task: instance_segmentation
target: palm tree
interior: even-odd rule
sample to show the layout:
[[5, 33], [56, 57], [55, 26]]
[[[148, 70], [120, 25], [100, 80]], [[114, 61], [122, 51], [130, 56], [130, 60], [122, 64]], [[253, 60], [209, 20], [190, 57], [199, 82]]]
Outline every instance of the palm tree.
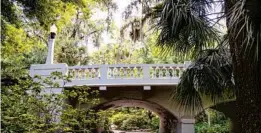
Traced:
[[180, 109], [184, 111], [189, 113], [193, 113], [197, 114], [197, 113], [202, 111], [204, 105], [202, 104], [204, 103], [203, 99], [205, 98], [212, 103], [218, 103], [235, 98], [235, 85], [233, 80], [232, 71], [231, 57], [229, 55], [228, 50], [221, 49], [209, 49], [202, 51], [198, 57], [187, 69], [183, 74], [180, 82], [174, 90], [172, 95], [172, 99], [176, 101], [180, 105]]
[[[168, 51], [176, 51], [186, 53], [192, 51], [195, 55], [199, 55], [196, 60], [183, 75], [180, 83], [174, 93], [173, 99], [178, 101], [186, 110], [197, 110], [202, 104], [202, 95], [207, 96], [214, 102], [221, 98], [224, 98], [224, 94], [234, 94], [236, 98], [236, 109], [234, 109], [237, 116], [239, 127], [238, 131], [242, 133], [254, 133], [261, 132], [261, 53], [261, 0], [222, 0], [218, 1], [214, 0], [165, 0], [158, 25], [161, 32], [158, 39], [158, 45]], [[223, 50], [217, 49], [207, 49], [216, 45], [221, 46], [219, 32], [213, 26], [222, 18], [226, 19], [227, 33], [226, 40], [229, 44]], [[222, 5], [221, 11], [213, 13], [209, 11], [217, 4]], [[219, 14], [214, 18], [208, 15]]]

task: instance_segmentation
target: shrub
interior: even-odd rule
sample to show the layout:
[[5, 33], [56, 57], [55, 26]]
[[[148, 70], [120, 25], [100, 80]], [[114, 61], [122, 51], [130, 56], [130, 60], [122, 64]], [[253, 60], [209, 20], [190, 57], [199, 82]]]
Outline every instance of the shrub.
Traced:
[[[203, 113], [198, 116], [197, 117], [197, 121], [195, 127], [195, 131], [198, 133], [229, 133], [230, 131], [230, 122], [229, 118], [227, 118], [223, 113], [213, 110], [209, 109], [207, 110], [206, 110], [210, 116], [209, 115], [210, 119], [209, 121], [207, 115]], [[212, 123], [209, 126], [208, 122]]]
[[124, 120], [120, 128], [124, 130], [130, 130], [141, 129], [145, 129], [149, 127], [148, 124], [148, 119], [146, 119], [146, 117], [134, 115], [130, 115], [126, 120]]
[[113, 115], [111, 119], [112, 123], [118, 127], [118, 128], [121, 127], [124, 120], [128, 119], [129, 115], [127, 114], [119, 113], [114, 115]]
[[160, 122], [159, 118], [157, 116], [153, 116], [155, 117], [152, 117], [152, 119], [149, 124], [151, 125], [149, 125], [152, 130], [154, 131], [158, 131]]
[[159, 118], [154, 114], [144, 109], [138, 108], [129, 108], [123, 107], [125, 108], [115, 109], [118, 111], [114, 111], [118, 113], [114, 113], [110, 119], [112, 123], [113, 124], [117, 126], [117, 129], [121, 130], [125, 130], [144, 129], [148, 129], [152, 131], [158, 131], [159, 125]]

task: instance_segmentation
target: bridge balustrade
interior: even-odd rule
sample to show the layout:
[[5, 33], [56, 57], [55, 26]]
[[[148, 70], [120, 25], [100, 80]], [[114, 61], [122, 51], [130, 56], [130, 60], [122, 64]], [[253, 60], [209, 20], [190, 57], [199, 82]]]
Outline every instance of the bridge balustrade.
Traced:
[[[68, 67], [68, 74], [70, 74], [74, 80], [82, 80], [101, 79], [105, 78], [110, 79], [142, 79], [146, 77], [150, 78], [151, 79], [166, 79], [179, 78], [184, 70], [185, 70], [184, 64], [156, 64], [158, 65], [152, 64], [143, 64], [139, 65], [104, 65], [84, 66], [76, 66]], [[106, 77], [101, 77], [101, 76], [105, 76]]]
[[38, 74], [36, 75], [47, 76], [52, 72], [57, 71], [61, 71], [63, 74], [72, 76], [71, 82], [66, 83], [66, 86], [79, 86], [83, 85], [92, 86], [136, 86], [149, 85], [147, 86], [156, 85], [174, 85], [178, 84], [180, 77], [189, 64], [189, 61], [182, 64], [126, 64], [104, 65], [68, 66], [65, 64], [46, 64], [32, 65], [30, 72], [32, 76]]

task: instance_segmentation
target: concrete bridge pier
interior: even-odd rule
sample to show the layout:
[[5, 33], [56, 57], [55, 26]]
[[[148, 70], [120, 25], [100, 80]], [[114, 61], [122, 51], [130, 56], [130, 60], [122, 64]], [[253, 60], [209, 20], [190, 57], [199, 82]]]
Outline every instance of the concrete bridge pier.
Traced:
[[177, 127], [178, 127], [177, 133], [195, 133], [194, 127], [195, 121], [195, 119], [181, 119], [179, 122]]
[[178, 122], [176, 118], [171, 114], [164, 114], [163, 116], [159, 116], [160, 118], [159, 133], [176, 133], [177, 129], [177, 126]]

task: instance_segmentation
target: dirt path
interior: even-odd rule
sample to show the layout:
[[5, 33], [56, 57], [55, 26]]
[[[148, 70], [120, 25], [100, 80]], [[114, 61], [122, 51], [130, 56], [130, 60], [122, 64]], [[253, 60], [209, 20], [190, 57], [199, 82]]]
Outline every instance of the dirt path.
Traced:
[[113, 130], [114, 133], [153, 133], [151, 132], [129, 132], [125, 131]]

